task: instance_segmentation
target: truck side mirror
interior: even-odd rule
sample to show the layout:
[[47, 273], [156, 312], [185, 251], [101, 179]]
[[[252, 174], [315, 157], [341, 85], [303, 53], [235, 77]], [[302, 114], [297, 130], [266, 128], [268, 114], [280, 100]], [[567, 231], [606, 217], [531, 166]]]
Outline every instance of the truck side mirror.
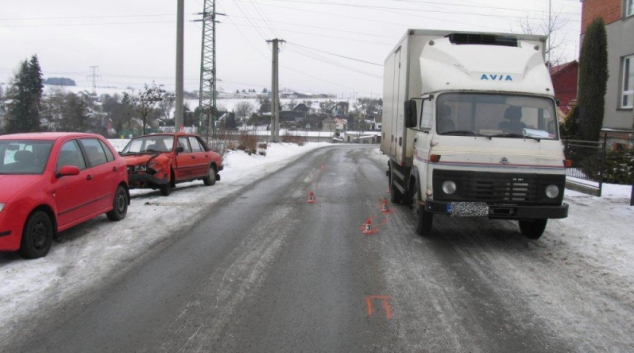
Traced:
[[417, 105], [415, 100], [411, 99], [412, 100], [405, 101], [404, 104], [404, 110], [405, 122], [406, 128], [413, 128], [417, 126], [418, 121], [417, 116], [418, 118], [417, 111]]

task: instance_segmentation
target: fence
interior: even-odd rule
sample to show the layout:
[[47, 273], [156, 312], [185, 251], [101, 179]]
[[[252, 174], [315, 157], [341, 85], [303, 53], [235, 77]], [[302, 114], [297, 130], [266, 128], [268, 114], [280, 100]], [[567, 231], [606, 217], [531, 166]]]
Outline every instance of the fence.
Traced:
[[603, 183], [603, 178], [606, 150], [606, 140], [604, 137], [603, 141], [598, 141], [564, 140], [564, 152], [566, 159], [571, 160], [573, 165], [566, 169], [567, 181], [567, 187], [571, 189], [597, 196], [601, 196]]

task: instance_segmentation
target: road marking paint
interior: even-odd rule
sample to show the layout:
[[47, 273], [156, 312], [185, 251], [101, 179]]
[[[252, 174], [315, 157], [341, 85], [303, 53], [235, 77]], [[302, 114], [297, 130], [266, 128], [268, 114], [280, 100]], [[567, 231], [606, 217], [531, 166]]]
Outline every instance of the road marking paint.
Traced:
[[390, 296], [378, 295], [372, 295], [366, 297], [366, 301], [368, 316], [373, 316], [374, 311], [373, 313], [372, 301], [374, 300], [378, 300], [382, 301], [384, 310], [387, 318], [391, 320], [393, 316], [389, 302], [391, 298]]

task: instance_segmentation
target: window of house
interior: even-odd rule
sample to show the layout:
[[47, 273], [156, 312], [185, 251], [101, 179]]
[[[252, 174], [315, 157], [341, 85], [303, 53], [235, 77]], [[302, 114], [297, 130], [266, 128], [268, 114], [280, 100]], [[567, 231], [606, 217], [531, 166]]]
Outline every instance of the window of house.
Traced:
[[634, 55], [623, 58], [623, 82], [621, 100], [621, 108], [634, 108]]
[[634, 15], [634, 0], [626, 0], [626, 17]]

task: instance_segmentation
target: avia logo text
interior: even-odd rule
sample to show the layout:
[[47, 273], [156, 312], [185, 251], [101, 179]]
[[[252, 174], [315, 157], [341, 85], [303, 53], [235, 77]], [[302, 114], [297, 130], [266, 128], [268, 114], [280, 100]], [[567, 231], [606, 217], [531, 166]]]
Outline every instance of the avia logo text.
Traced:
[[497, 74], [482, 74], [481, 79], [482, 80], [501, 81], [513, 81], [513, 79], [511, 75]]

